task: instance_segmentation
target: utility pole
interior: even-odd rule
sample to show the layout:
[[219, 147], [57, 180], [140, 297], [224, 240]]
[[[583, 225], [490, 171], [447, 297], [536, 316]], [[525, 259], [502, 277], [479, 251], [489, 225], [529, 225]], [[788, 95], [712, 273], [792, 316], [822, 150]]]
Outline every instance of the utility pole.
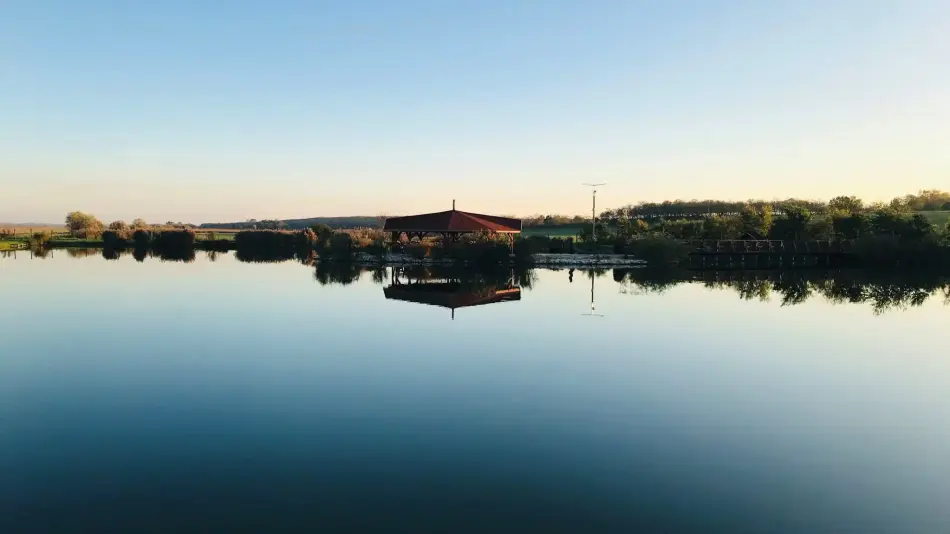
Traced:
[[597, 187], [608, 185], [605, 183], [585, 183], [584, 186], [588, 186], [592, 187], [592, 239], [596, 244], [596, 199]]
[[604, 315], [595, 313], [595, 292], [594, 294], [596, 273], [594, 270], [589, 270], [588, 274], [591, 280], [591, 295], [590, 312], [581, 314], [582, 316], [599, 317], [604, 317]]

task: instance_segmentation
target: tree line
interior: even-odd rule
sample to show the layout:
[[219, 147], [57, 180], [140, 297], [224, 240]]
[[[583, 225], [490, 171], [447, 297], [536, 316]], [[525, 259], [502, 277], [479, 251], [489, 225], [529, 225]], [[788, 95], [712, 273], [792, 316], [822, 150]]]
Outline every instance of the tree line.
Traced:
[[[888, 203], [865, 204], [861, 199], [851, 196], [836, 197], [826, 203], [806, 202], [794, 199], [781, 202], [760, 202], [734, 203], [705, 201], [646, 204], [606, 211], [599, 220], [607, 234], [626, 239], [644, 233], [660, 233], [678, 239], [738, 239], [825, 240], [854, 239], [878, 235], [909, 239], [922, 239], [950, 232], [950, 226], [938, 229], [916, 206], [936, 206], [945, 198], [950, 198], [950, 194], [934, 191], [924, 191], [919, 194], [897, 198]], [[709, 208], [709, 214], [697, 211], [702, 207]]]
[[163, 224], [149, 224], [144, 219], [136, 218], [130, 224], [118, 219], [106, 225], [95, 216], [81, 211], [74, 211], [67, 214], [65, 218], [65, 224], [68, 231], [75, 237], [87, 239], [96, 239], [102, 237], [103, 233], [108, 230], [116, 232], [122, 239], [129, 239], [136, 230], [165, 229], [176, 229], [180, 230], [197, 228], [196, 225], [186, 223], [169, 221]]
[[382, 216], [348, 216], [344, 217], [318, 217], [310, 218], [277, 220], [279, 219], [267, 219], [261, 220], [251, 219], [241, 222], [219, 223], [202, 223], [199, 228], [204, 229], [262, 230], [300, 230], [317, 225], [325, 225], [333, 229], [356, 228], [382, 228], [386, 218]]
[[787, 240], [850, 240], [882, 235], [899, 238], [918, 239], [939, 235], [941, 231], [925, 215], [885, 208], [867, 212], [847, 212], [837, 211], [829, 214], [817, 215], [805, 208], [786, 205], [778, 215], [770, 206], [746, 206], [736, 215], [714, 215], [701, 219], [662, 219], [650, 224], [641, 219], [618, 219], [612, 227], [618, 236], [627, 237], [650, 232], [657, 232], [679, 239], [764, 239]]
[[709, 200], [678, 200], [659, 202], [642, 202], [604, 211], [598, 218], [609, 221], [625, 217], [636, 219], [700, 219], [716, 215], [723, 216], [740, 214], [747, 206], [758, 209], [768, 206], [776, 213], [783, 213], [786, 207], [792, 206], [805, 209], [814, 214], [822, 214], [840, 212], [878, 211], [885, 208], [889, 208], [899, 211], [935, 211], [950, 210], [950, 193], [938, 190], [922, 190], [917, 193], [894, 198], [888, 203], [879, 202], [868, 204], [854, 196], [839, 196], [827, 201], [809, 200], [792, 198], [772, 201], [759, 200], [737, 201]]

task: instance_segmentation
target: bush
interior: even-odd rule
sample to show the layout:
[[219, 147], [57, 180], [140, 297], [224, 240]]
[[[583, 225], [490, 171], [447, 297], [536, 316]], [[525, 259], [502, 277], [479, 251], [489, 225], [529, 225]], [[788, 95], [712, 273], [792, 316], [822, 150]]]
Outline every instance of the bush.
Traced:
[[145, 229], [138, 229], [133, 232], [132, 238], [137, 249], [147, 249], [151, 246], [152, 240], [152, 231]]
[[742, 231], [742, 221], [736, 216], [729, 216], [713, 215], [705, 220], [703, 225], [704, 233], [703, 237], [706, 239], [734, 239], [738, 238]]
[[574, 239], [570, 237], [565, 238], [544, 236], [531, 236], [515, 240], [515, 254], [519, 256], [528, 256], [539, 253], [574, 253]]
[[420, 260], [430, 257], [432, 248], [431, 244], [425, 243], [417, 243], [419, 244], [414, 244], [403, 247], [403, 251], [410, 257], [415, 259]]
[[509, 245], [502, 243], [487, 241], [483, 241], [444, 247], [445, 257], [458, 261], [475, 264], [491, 264], [508, 263], [510, 259]]
[[46, 231], [34, 232], [30, 238], [30, 242], [31, 246], [40, 246], [45, 244], [52, 239], [53, 235], [53, 231]]
[[866, 213], [849, 213], [837, 212], [831, 214], [832, 226], [836, 238], [853, 239], [857, 239], [867, 235], [871, 232], [872, 228], [871, 220]]
[[79, 237], [87, 239], [98, 237], [103, 231], [103, 224], [94, 216], [79, 211], [75, 211], [68, 214], [65, 219], [65, 223], [68, 229], [74, 237]]
[[249, 230], [240, 232], [235, 235], [235, 244], [238, 259], [242, 261], [263, 262], [288, 260], [300, 256], [306, 256], [313, 248], [309, 246], [310, 240], [315, 237], [312, 232], [297, 232], [270, 230]]
[[886, 267], [911, 266], [915, 267], [945, 265], [950, 265], [950, 248], [942, 244], [940, 238], [935, 233], [921, 238], [912, 239], [898, 237], [891, 235], [878, 235], [865, 237], [855, 241], [852, 246], [851, 251], [864, 266]]
[[111, 249], [118, 248], [124, 245], [125, 239], [121, 238], [119, 232], [115, 230], [105, 230], [102, 235], [103, 244], [106, 249]]
[[334, 257], [345, 257], [352, 254], [353, 244], [353, 238], [348, 233], [342, 232], [335, 232], [329, 242], [329, 254]]
[[384, 258], [389, 249], [389, 243], [384, 239], [375, 239], [370, 244], [365, 247], [365, 252], [379, 259]]
[[180, 251], [191, 250], [193, 259], [193, 253], [196, 240], [196, 235], [194, 231], [190, 229], [183, 229], [181, 230], [163, 230], [154, 235], [152, 241], [152, 247], [157, 250], [162, 251]]
[[[700, 220], [691, 220], [681, 219], [672, 221], [661, 221], [659, 225], [659, 230], [677, 239], [692, 239], [701, 238], [704, 234], [704, 222]], [[636, 234], [642, 234], [642, 231]]]
[[626, 252], [653, 265], [670, 265], [679, 263], [688, 259], [690, 250], [689, 246], [670, 238], [654, 234], [637, 238], [630, 241], [625, 248]]
[[323, 247], [327, 247], [334, 233], [334, 232], [327, 224], [315, 224], [309, 227], [316, 237], [316, 246]]
[[808, 227], [812, 219], [812, 214], [807, 208], [793, 204], [789, 204], [782, 207], [783, 214], [774, 220], [769, 236], [775, 239], [790, 240], [806, 239]]
[[312, 229], [308, 228], [296, 233], [297, 248], [303, 251], [312, 251], [315, 247], [317, 243], [317, 234]]
[[[132, 234], [132, 228], [123, 221], [115, 221], [109, 224], [108, 230], [115, 233], [115, 238], [122, 240], [127, 240], [131, 238]], [[103, 239], [106, 239], [104, 231], [103, 235]]]

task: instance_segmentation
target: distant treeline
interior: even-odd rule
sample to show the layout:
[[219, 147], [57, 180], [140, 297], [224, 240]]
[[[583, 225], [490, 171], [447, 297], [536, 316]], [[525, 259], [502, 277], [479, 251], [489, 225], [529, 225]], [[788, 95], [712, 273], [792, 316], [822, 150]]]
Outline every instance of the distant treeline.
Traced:
[[792, 198], [772, 201], [759, 200], [737, 201], [709, 200], [678, 200], [659, 202], [643, 202], [605, 211], [598, 217], [604, 220], [615, 220], [623, 217], [648, 220], [659, 219], [697, 219], [717, 215], [723, 216], [740, 214], [747, 206], [758, 210], [767, 206], [780, 215], [789, 205], [805, 209], [814, 214], [822, 214], [840, 212], [848, 213], [878, 211], [884, 208], [906, 211], [935, 211], [950, 210], [950, 193], [937, 190], [924, 190], [917, 193], [894, 198], [888, 203], [867, 203], [855, 196], [838, 196], [827, 202]]
[[260, 220], [252, 219], [242, 222], [220, 223], [209, 223], [201, 224], [198, 228], [205, 229], [255, 230], [300, 230], [313, 227], [317, 225], [324, 225], [332, 229], [371, 228], [381, 228], [385, 218], [381, 217], [361, 216], [348, 216], [344, 217], [316, 217], [312, 218], [279, 220], [274, 219]]
[[[859, 201], [849, 197], [850, 206], [838, 205], [844, 202], [831, 201], [833, 206], [816, 213], [801, 205], [792, 203], [779, 206], [745, 204], [738, 213], [716, 214], [695, 218], [637, 218], [624, 211], [606, 216], [597, 232], [597, 243], [612, 245], [615, 251], [632, 253], [654, 263], [678, 263], [689, 253], [688, 242], [692, 240], [719, 240], [844, 241], [849, 242], [849, 251], [862, 265], [895, 266], [950, 265], [950, 224], [936, 225], [920, 212], [914, 212], [904, 203], [866, 207]], [[591, 226], [585, 225], [580, 238], [591, 239]]]
[[[888, 203], [866, 203], [854, 196], [841, 196], [825, 201], [803, 199], [730, 201], [709, 199], [705, 200], [675, 200], [659, 202], [642, 202], [604, 211], [598, 216], [600, 220], [610, 223], [625, 218], [652, 221], [660, 219], [701, 219], [716, 215], [722, 216], [739, 215], [747, 206], [759, 210], [767, 206], [777, 215], [783, 214], [788, 206], [804, 209], [815, 215], [879, 211], [884, 208], [913, 212], [950, 210], [950, 193], [937, 190], [923, 190], [917, 193], [894, 198]], [[386, 216], [345, 216], [341, 217], [318, 217], [295, 219], [251, 219], [241, 222], [205, 223], [198, 226], [187, 223], [169, 221], [163, 224], [150, 224], [141, 219], [136, 219], [130, 225], [118, 220], [108, 225], [109, 229], [117, 230], [156, 227], [183, 229], [187, 228], [207, 230], [301, 230], [320, 225], [334, 229], [383, 228]], [[77, 237], [97, 237], [107, 227], [92, 215], [76, 211], [66, 217], [66, 228]], [[590, 218], [582, 215], [538, 214], [522, 218], [524, 228], [590, 224]]]

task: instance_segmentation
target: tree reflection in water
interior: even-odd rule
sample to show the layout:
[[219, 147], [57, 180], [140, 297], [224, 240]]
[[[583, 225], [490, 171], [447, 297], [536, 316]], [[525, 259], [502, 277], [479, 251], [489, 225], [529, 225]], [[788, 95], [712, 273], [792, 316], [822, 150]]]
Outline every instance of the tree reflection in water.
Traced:
[[950, 275], [925, 272], [902, 273], [859, 270], [823, 271], [678, 271], [643, 269], [615, 269], [613, 278], [621, 284], [626, 292], [661, 293], [677, 285], [685, 283], [701, 283], [709, 289], [734, 290], [742, 299], [766, 301], [777, 295], [784, 307], [803, 303], [814, 297], [821, 297], [832, 303], [869, 303], [877, 315], [891, 309], [904, 309], [921, 305], [940, 292], [945, 303], [950, 304]]

